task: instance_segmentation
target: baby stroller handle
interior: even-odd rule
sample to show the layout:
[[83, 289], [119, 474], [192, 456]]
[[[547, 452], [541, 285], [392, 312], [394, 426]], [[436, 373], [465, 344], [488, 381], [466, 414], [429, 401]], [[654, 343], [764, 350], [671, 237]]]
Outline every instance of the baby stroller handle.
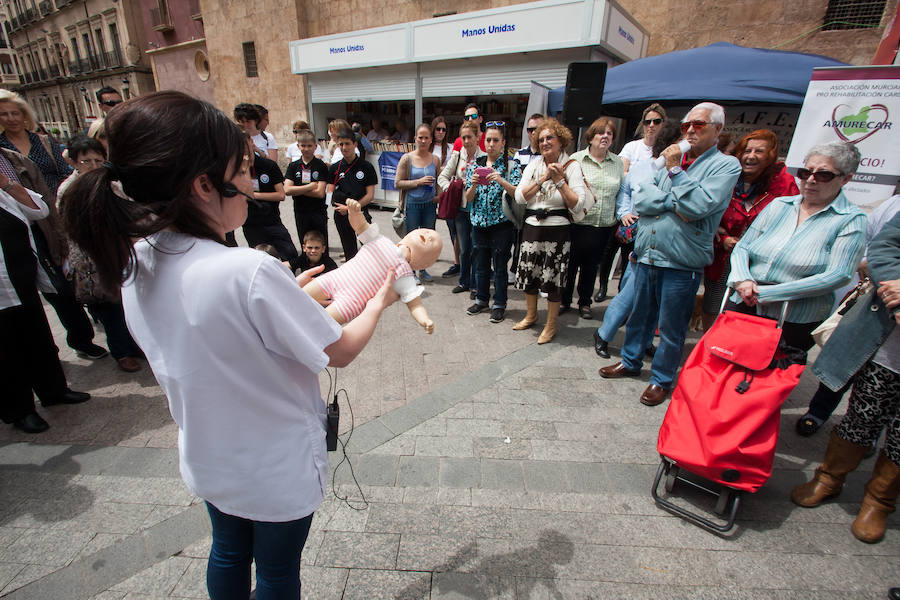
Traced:
[[[785, 321], [787, 312], [789, 305], [789, 301], [786, 300], [782, 302], [781, 312], [776, 326], [781, 329]], [[732, 292], [736, 291], [732, 286], [728, 286], [725, 291], [720, 307], [719, 314], [725, 311], [724, 310]], [[759, 312], [759, 304], [756, 305], [757, 315]]]

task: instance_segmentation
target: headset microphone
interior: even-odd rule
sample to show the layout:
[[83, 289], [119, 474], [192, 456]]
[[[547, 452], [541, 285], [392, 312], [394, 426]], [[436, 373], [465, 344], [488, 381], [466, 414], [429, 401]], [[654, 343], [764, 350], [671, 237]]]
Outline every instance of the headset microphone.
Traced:
[[238, 195], [244, 196], [247, 200], [255, 205], [259, 206], [259, 202], [251, 196], [239, 190], [236, 186], [231, 183], [226, 183], [222, 184], [221, 195], [224, 197], [229, 198], [234, 197]]

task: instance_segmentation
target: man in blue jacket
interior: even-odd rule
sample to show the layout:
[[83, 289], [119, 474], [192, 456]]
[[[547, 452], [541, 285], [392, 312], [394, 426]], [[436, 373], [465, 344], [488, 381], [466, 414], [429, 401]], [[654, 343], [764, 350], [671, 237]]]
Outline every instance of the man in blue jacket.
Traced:
[[670, 146], [660, 154], [667, 160], [665, 168], [649, 173], [637, 184], [633, 195], [635, 208], [640, 217], [634, 252], [638, 261], [635, 277], [635, 305], [627, 323], [621, 362], [600, 369], [600, 375], [605, 378], [639, 375], [647, 339], [658, 324], [660, 343], [652, 361], [650, 384], [641, 396], [640, 402], [651, 407], [662, 403], [671, 387], [680, 363], [683, 346], [703, 268], [713, 261], [713, 237], [730, 199], [741, 169], [737, 158], [719, 153], [716, 140], [724, 125], [724, 110], [720, 105], [704, 102], [695, 106], [682, 121], [682, 131], [691, 148], [683, 154], [677, 143]]

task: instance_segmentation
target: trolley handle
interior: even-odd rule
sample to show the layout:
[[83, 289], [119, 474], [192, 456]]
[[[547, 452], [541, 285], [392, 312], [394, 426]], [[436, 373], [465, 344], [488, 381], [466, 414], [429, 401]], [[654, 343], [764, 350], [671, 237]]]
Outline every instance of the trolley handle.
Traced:
[[[790, 302], [786, 300], [783, 301], [779, 318], [777, 322], [777, 327], [782, 328], [786, 318], [787, 312]], [[737, 291], [731, 286], [727, 286], [720, 307], [719, 314], [723, 313], [726, 305], [730, 297], [731, 293]], [[759, 302], [756, 306], [757, 315], [759, 314], [760, 308]]]

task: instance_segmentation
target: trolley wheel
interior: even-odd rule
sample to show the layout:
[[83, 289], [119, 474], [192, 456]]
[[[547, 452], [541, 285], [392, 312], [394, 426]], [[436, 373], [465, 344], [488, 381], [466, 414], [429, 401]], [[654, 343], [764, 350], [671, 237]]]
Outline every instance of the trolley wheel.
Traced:
[[679, 467], [671, 463], [668, 469], [665, 482], [665, 490], [669, 493], [673, 492], [678, 475], [680, 471]]
[[720, 492], [715, 508], [715, 513], [721, 515], [726, 513], [731, 499], [732, 499], [734, 493], [732, 489], [725, 488]]

